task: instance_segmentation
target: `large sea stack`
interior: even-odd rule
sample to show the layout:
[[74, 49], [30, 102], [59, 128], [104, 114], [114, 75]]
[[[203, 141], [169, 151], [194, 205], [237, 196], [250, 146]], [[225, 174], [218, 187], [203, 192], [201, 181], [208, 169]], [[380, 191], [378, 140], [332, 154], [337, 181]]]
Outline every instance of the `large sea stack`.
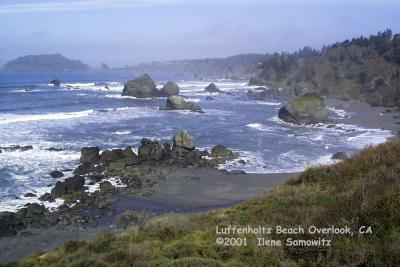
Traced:
[[284, 121], [297, 124], [310, 124], [319, 123], [325, 121], [328, 117], [328, 112], [325, 105], [324, 101], [322, 97], [316, 93], [308, 93], [294, 99], [285, 106], [280, 109], [278, 115], [279, 118]]
[[130, 96], [140, 98], [145, 98], [152, 97], [156, 96], [158, 91], [154, 82], [151, 77], [147, 74], [144, 74], [144, 75], [140, 77], [133, 80], [129, 80], [125, 85], [122, 94], [122, 96]]

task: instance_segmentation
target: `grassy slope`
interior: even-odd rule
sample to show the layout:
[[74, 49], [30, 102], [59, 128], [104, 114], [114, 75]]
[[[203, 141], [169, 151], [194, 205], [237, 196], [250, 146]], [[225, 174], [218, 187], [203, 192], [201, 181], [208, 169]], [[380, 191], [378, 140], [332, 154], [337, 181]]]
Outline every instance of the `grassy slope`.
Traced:
[[[400, 261], [400, 141], [391, 141], [376, 147], [366, 149], [349, 159], [337, 164], [325, 167], [308, 169], [295, 179], [259, 197], [237, 206], [205, 214], [188, 216], [168, 216], [144, 223], [139, 227], [118, 236], [104, 234], [91, 241], [71, 241], [54, 251], [43, 254], [34, 254], [23, 259], [14, 266], [396, 266]], [[230, 225], [283, 225], [287, 226], [308, 225], [331, 226], [348, 225], [355, 229], [362, 225], [372, 225], [374, 234], [364, 236], [332, 236], [333, 244], [332, 248], [320, 247], [297, 248], [281, 247], [256, 247], [253, 242], [248, 241], [248, 247], [224, 247], [215, 244], [215, 226]], [[274, 236], [283, 240], [288, 237]], [[248, 234], [248, 240], [255, 237]], [[304, 234], [303, 238], [312, 238]]]

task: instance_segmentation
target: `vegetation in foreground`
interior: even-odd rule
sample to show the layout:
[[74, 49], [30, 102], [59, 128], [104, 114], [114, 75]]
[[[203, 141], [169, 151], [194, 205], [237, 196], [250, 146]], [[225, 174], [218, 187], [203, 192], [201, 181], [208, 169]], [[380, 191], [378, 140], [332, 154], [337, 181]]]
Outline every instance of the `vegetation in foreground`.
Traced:
[[[400, 141], [389, 141], [384, 144], [364, 150], [344, 161], [334, 165], [309, 169], [287, 183], [257, 198], [237, 206], [204, 214], [188, 216], [172, 215], [149, 221], [120, 235], [103, 234], [91, 241], [71, 241], [49, 253], [38, 253], [25, 258], [10, 266], [396, 266], [400, 260]], [[253, 235], [247, 235], [247, 246], [243, 247], [223, 246], [215, 244], [216, 236], [215, 232], [216, 226], [223, 227], [228, 225], [247, 226], [269, 225], [268, 226], [280, 225], [289, 227], [314, 225], [323, 227], [336, 226], [348, 226], [355, 230], [362, 226], [371, 226], [373, 233], [365, 235], [331, 235], [332, 247], [257, 247]], [[285, 240], [289, 236], [273, 235], [271, 238]], [[305, 234], [295, 238], [308, 239], [317, 237]]]

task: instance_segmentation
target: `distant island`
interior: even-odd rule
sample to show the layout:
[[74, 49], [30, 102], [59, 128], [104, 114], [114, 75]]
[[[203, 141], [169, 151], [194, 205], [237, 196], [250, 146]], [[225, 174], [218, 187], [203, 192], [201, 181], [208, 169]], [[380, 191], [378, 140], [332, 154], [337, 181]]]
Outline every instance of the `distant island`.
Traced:
[[79, 60], [72, 60], [65, 57], [58, 53], [56, 54], [30, 55], [20, 57], [5, 64], [2, 70], [9, 71], [87, 71], [91, 68]]

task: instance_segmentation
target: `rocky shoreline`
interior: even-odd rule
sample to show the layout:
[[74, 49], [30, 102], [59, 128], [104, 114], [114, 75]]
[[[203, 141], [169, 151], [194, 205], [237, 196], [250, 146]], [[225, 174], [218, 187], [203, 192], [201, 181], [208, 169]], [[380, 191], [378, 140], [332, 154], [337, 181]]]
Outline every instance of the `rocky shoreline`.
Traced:
[[[163, 181], [165, 175], [175, 172], [179, 169], [190, 167], [196, 169], [214, 168], [218, 165], [236, 156], [232, 151], [221, 145], [217, 145], [209, 152], [205, 150], [198, 150], [194, 141], [186, 132], [180, 132], [174, 136], [171, 143], [167, 142], [161, 145], [157, 140], [142, 139], [137, 155], [130, 146], [122, 149], [107, 150], [100, 152], [100, 147], [82, 147], [79, 164], [73, 172], [73, 176], [57, 182], [50, 192], [40, 196], [39, 200], [52, 202], [60, 198], [65, 201], [56, 212], [51, 212], [42, 205], [35, 203], [30, 203], [16, 212], [0, 212], [0, 237], [16, 235], [19, 231], [29, 228], [44, 228], [58, 224], [74, 226], [90, 226], [95, 224], [96, 219], [81, 215], [83, 210], [101, 210], [118, 200], [112, 196], [117, 193], [129, 195], [149, 195], [152, 187]], [[87, 185], [94, 185], [98, 183], [98, 190], [92, 193], [87, 192]], [[61, 177], [65, 175], [60, 171], [55, 171], [50, 174], [54, 177]], [[118, 177], [118, 183], [117, 187], [106, 179]], [[21, 147], [12, 147], [19, 150]]]

